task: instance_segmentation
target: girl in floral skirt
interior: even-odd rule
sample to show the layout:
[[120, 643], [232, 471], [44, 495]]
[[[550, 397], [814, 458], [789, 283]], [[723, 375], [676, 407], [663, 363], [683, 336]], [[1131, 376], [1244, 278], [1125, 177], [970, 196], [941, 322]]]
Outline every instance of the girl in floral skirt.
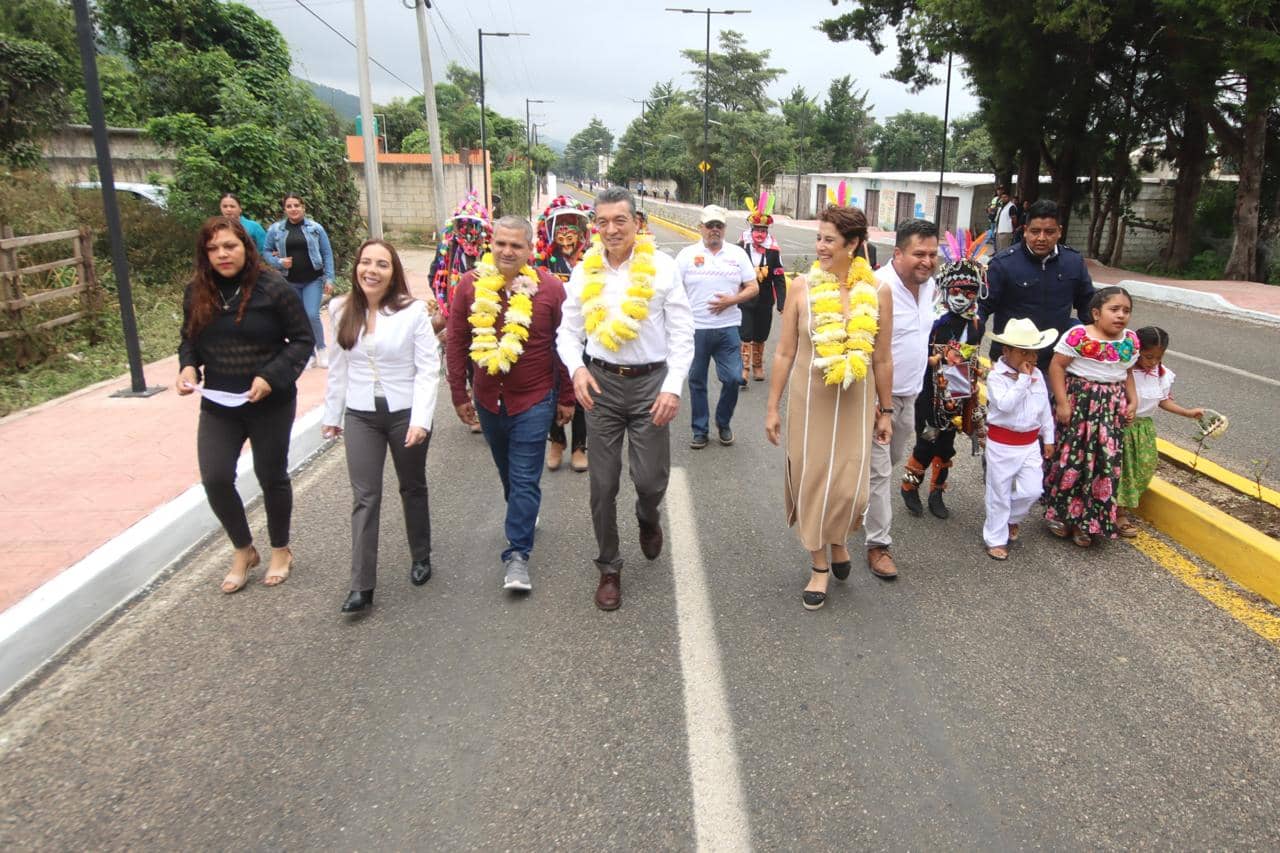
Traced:
[[1133, 305], [1127, 291], [1119, 287], [1108, 287], [1098, 291], [1090, 303], [1091, 324], [1071, 327], [1056, 343], [1048, 379], [1055, 399], [1055, 416], [1059, 426], [1059, 444], [1045, 478], [1046, 520], [1052, 533], [1064, 538], [1070, 535], [1077, 546], [1088, 547], [1096, 536], [1117, 537], [1117, 512], [1115, 494], [1121, 474], [1123, 429], [1133, 421], [1137, 408], [1137, 396], [1131, 369], [1139, 355], [1137, 334], [1126, 329]]
[[1136, 508], [1142, 495], [1153, 478], [1158, 458], [1155, 429], [1152, 416], [1157, 408], [1192, 419], [1203, 418], [1204, 408], [1185, 408], [1173, 401], [1171, 391], [1175, 377], [1174, 372], [1161, 363], [1169, 342], [1168, 333], [1160, 327], [1149, 326], [1138, 329], [1139, 356], [1132, 374], [1138, 401], [1135, 420], [1123, 431], [1122, 472], [1117, 493], [1118, 512], [1117, 523], [1119, 535], [1126, 538], [1136, 537], [1138, 530], [1126, 514], [1126, 509]]

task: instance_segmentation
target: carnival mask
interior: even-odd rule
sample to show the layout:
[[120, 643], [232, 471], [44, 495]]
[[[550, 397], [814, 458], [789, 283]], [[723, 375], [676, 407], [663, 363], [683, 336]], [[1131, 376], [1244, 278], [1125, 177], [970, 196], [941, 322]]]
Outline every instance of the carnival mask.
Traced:
[[557, 245], [563, 254], [567, 256], [572, 256], [577, 250], [581, 242], [581, 235], [579, 230], [576, 226], [568, 225], [556, 227], [554, 238]]
[[768, 238], [768, 229], [764, 227], [751, 227], [751, 240], [753, 245], [759, 250], [763, 250]]
[[976, 311], [976, 290], [960, 285], [951, 285], [947, 290], [944, 300], [949, 311], [966, 318], [972, 318]]

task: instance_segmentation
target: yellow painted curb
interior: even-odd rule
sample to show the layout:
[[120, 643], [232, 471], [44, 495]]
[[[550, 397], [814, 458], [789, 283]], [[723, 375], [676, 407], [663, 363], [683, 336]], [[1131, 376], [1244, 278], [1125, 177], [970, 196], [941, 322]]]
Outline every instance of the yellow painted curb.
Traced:
[[1260, 488], [1256, 482], [1233, 472], [1205, 458], [1162, 439], [1157, 438], [1157, 448], [1160, 455], [1180, 465], [1210, 478], [1250, 498], [1258, 499], [1280, 509], [1280, 493], [1264, 486]]
[[701, 234], [683, 225], [674, 222], [653, 214], [648, 211], [644, 211], [648, 218], [682, 234], [694, 239], [701, 239]]
[[1208, 504], [1157, 477], [1143, 495], [1137, 512], [1167, 535], [1219, 569], [1238, 583], [1276, 604], [1280, 604], [1280, 543]]

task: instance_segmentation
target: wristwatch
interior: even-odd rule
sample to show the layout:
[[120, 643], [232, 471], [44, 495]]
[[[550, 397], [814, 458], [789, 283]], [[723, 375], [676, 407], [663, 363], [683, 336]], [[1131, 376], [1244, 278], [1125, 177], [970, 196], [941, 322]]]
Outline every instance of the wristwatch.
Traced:
[[882, 414], [893, 414], [895, 410], [892, 406], [887, 408], [877, 405], [877, 411]]

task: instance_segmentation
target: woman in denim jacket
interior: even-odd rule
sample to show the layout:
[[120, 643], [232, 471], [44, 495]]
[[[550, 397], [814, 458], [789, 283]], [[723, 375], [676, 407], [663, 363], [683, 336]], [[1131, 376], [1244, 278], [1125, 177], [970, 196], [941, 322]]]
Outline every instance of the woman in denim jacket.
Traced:
[[328, 355], [319, 314], [323, 296], [332, 293], [334, 280], [334, 265], [331, 245], [324, 228], [306, 215], [304, 202], [297, 194], [289, 193], [283, 199], [284, 218], [272, 224], [267, 232], [265, 259], [270, 265], [282, 272], [298, 293], [311, 323], [316, 342], [315, 363], [322, 368], [328, 367]]

